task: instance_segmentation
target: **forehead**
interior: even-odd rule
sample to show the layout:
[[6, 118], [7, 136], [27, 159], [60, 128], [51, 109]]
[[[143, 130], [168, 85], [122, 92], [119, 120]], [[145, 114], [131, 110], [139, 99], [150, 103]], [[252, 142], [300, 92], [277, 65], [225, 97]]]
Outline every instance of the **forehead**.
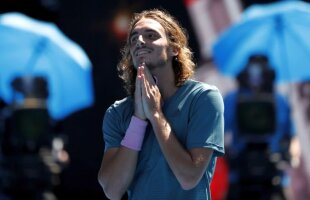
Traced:
[[132, 30], [131, 34], [132, 34], [139, 31], [147, 30], [151, 30], [164, 34], [165, 32], [165, 30], [161, 24], [157, 21], [153, 19], [149, 18], [142, 18], [136, 23]]

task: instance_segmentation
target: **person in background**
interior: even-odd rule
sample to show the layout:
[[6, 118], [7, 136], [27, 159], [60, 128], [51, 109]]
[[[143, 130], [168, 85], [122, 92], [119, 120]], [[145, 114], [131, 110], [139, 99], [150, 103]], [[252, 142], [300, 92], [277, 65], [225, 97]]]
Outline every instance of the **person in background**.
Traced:
[[237, 90], [233, 91], [225, 96], [224, 100], [225, 110], [225, 145], [229, 153], [225, 154], [229, 161], [230, 177], [230, 190], [228, 195], [228, 199], [272, 199], [275, 195], [279, 199], [285, 199], [285, 193], [282, 188], [288, 188], [289, 178], [286, 172], [290, 162], [290, 146], [291, 142], [296, 140], [294, 128], [292, 123], [289, 105], [285, 97], [274, 90], [274, 82], [276, 74], [269, 64], [268, 57], [262, 54], [253, 54], [249, 60], [243, 71], [240, 72], [237, 78], [239, 86]]
[[217, 157], [224, 154], [224, 113], [223, 100], [218, 89], [214, 86], [195, 81], [191, 79], [194, 69], [191, 50], [189, 49], [187, 35], [177, 20], [165, 10], [152, 9], [143, 11], [134, 15], [129, 27], [127, 42], [123, 50], [123, 57], [118, 65], [118, 69], [128, 95], [125, 99], [117, 101], [107, 109], [103, 122], [103, 133], [105, 144], [105, 150], [101, 166], [98, 175], [99, 182], [108, 198], [114, 200], [121, 199], [126, 192], [129, 200], [153, 200], [157, 199], [164, 200], [176, 199], [181, 200], [210, 200], [210, 186]]

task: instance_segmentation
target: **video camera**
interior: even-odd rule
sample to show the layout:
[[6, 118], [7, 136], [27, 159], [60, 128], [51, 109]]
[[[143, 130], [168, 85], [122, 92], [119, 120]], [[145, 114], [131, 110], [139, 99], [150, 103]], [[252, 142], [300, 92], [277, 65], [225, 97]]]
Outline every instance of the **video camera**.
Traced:
[[264, 142], [270, 138], [274, 133], [276, 129], [276, 107], [274, 97], [272, 94], [257, 94], [253, 95], [239, 95], [237, 102], [236, 109], [236, 113], [238, 132], [240, 136], [245, 139], [249, 142], [255, 143], [260, 142]]
[[36, 76], [25, 76], [23, 77], [18, 77], [12, 81], [13, 95], [13, 102], [3, 107], [0, 113], [2, 117], [2, 130], [0, 142], [0, 192], [12, 199], [16, 200], [20, 199], [39, 200], [45, 199], [44, 196], [47, 192], [51, 197], [53, 186], [59, 182], [58, 176], [66, 161], [62, 161], [58, 159], [57, 154], [59, 151], [63, 151], [63, 146], [59, 150], [59, 144], [55, 147], [55, 139], [58, 139], [58, 143], [64, 141], [60, 141], [53, 129], [55, 124], [49, 115], [47, 107], [48, 89], [47, 81], [44, 77]]
[[[277, 167], [276, 162], [280, 160], [273, 160], [273, 153], [270, 151], [269, 146], [270, 140], [276, 132], [277, 114], [277, 108], [275, 96], [273, 88], [274, 88], [275, 73], [269, 65], [268, 56], [256, 54], [249, 57], [248, 63], [243, 71], [241, 71], [237, 78], [239, 85], [239, 92], [236, 103], [236, 120], [238, 132], [238, 138], [242, 139], [245, 143], [245, 146], [236, 159], [235, 166], [234, 166], [239, 172], [239, 183], [242, 189], [239, 198], [253, 198], [253, 196], [268, 196], [266, 199], [270, 198], [271, 194], [275, 192], [279, 193], [280, 182], [279, 179], [281, 172]], [[278, 183], [274, 181], [278, 179]]]

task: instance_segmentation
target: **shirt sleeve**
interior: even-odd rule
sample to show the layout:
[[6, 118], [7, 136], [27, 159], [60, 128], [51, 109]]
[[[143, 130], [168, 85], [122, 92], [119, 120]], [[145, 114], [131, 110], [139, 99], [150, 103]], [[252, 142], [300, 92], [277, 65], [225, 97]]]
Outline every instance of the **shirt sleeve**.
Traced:
[[279, 123], [278, 128], [283, 134], [283, 137], [287, 136], [292, 137], [295, 135], [295, 129], [293, 121], [291, 117], [291, 112], [289, 104], [284, 96], [283, 96], [279, 94], [276, 97], [277, 108], [278, 112], [277, 111], [278, 123]]
[[121, 116], [118, 113], [113, 105], [112, 106], [108, 108], [104, 116], [103, 122], [103, 126], [102, 128], [103, 132], [103, 136], [105, 145], [105, 151], [109, 149], [109, 148], [118, 147], [120, 146], [120, 143], [124, 135], [125, 130], [122, 130], [121, 124], [122, 124], [121, 120]]
[[189, 127], [189, 131], [187, 141], [187, 146], [189, 149], [197, 147], [204, 147], [214, 149], [216, 157], [224, 154], [224, 106], [222, 97], [219, 91], [215, 89], [210, 89], [208, 90], [204, 90], [198, 94], [196, 98], [193, 103], [193, 107], [190, 112]]

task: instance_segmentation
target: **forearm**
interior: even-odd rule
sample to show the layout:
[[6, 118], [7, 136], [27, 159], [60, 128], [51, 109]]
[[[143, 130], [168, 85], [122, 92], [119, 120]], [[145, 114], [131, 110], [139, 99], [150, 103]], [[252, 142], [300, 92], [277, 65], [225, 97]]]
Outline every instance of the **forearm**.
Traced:
[[152, 119], [150, 120], [155, 133], [157, 139], [160, 145], [162, 151], [171, 169], [179, 182], [184, 189], [190, 189], [194, 187], [198, 183], [202, 176], [210, 159], [210, 157], [208, 157], [204, 154], [192, 154], [192, 151], [185, 149], [178, 140], [175, 135], [169, 123], [163, 114], [164, 113], [156, 113]]
[[132, 150], [125, 147], [121, 147], [116, 150], [111, 150], [115, 152], [109, 152], [103, 160], [99, 171], [98, 178], [99, 182], [108, 198], [114, 200], [121, 199], [124, 194], [132, 181], [135, 172], [137, 161], [138, 155], [138, 151]]

